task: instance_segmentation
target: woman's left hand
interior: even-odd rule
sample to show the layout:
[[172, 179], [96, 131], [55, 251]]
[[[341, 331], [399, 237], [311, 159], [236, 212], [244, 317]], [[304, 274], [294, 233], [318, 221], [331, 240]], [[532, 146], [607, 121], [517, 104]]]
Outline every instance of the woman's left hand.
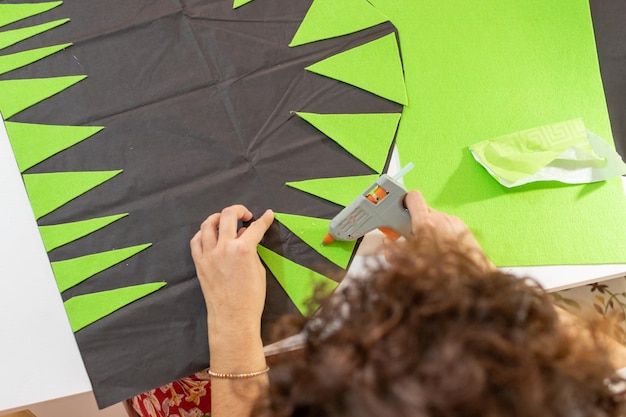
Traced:
[[260, 319], [264, 306], [266, 290], [266, 272], [255, 249], [274, 220], [273, 212], [269, 209], [257, 220], [251, 223], [248, 227], [237, 230], [238, 222], [251, 220], [253, 215], [244, 205], [236, 205], [225, 208], [222, 212], [211, 215], [202, 224], [201, 229], [193, 238], [190, 243], [192, 255], [207, 308], [207, 317], [209, 329], [209, 342], [213, 352], [215, 344], [230, 346], [234, 343], [238, 343], [249, 336], [260, 336]]

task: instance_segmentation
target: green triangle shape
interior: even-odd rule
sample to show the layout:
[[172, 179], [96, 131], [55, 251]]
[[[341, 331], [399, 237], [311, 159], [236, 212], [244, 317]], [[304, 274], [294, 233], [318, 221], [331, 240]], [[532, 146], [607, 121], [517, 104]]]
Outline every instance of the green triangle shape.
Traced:
[[103, 127], [91, 126], [65, 126], [19, 123], [14, 122], [6, 122], [5, 124], [15, 157], [21, 173], [46, 159], [88, 138], [103, 129]]
[[235, 9], [246, 4], [251, 2], [253, 0], [234, 0], [233, 9]]
[[356, 241], [344, 242], [346, 241], [337, 241], [330, 245], [322, 245], [321, 243], [329, 228], [330, 220], [284, 213], [275, 213], [275, 218], [316, 251], [339, 267], [346, 269], [352, 256], [352, 254], [356, 245]]
[[257, 249], [261, 258], [284, 289], [291, 300], [303, 315], [309, 314], [308, 305], [316, 289], [320, 286], [323, 291], [330, 293], [337, 287], [338, 283], [312, 270], [298, 264], [262, 246], [258, 246]]
[[14, 70], [25, 66], [51, 55], [70, 46], [71, 42], [67, 44], [64, 44], [30, 50], [15, 53], [7, 55], [0, 56], [0, 75], [1, 75]]
[[314, 195], [332, 202], [341, 206], [347, 206], [356, 198], [358, 194], [364, 191], [378, 179], [380, 175], [372, 174], [374, 175], [343, 177], [314, 179], [294, 182], [287, 182], [286, 185]]
[[12, 23], [50, 10], [62, 4], [62, 1], [57, 1], [53, 2], [45, 2], [21, 4], [0, 4], [0, 27], [7, 25]]
[[400, 113], [360, 114], [322, 114], [298, 112], [296, 114], [311, 124], [333, 140], [354, 156], [378, 173], [382, 173], [390, 152], [401, 115]]
[[0, 50], [37, 35], [68, 22], [70, 19], [66, 18], [50, 22], [33, 26], [0, 32]]
[[85, 78], [87, 76], [66, 76], [64, 77], [41, 78], [31, 79], [5, 80], [0, 81], [0, 110], [5, 120], [22, 111], [66, 89]]
[[409, 104], [405, 86], [403, 69], [395, 34], [392, 33], [383, 37], [333, 56], [307, 67], [306, 70], [347, 83], [387, 99], [405, 105]]
[[121, 170], [109, 171], [73, 172], [62, 172], [35, 174], [24, 174], [23, 177], [33, 211], [36, 219], [38, 219], [62, 206], [68, 202], [112, 178], [122, 172]]
[[291, 47], [326, 39], [342, 36], [375, 26], [389, 20], [388, 18], [366, 0], [314, 0], [306, 15], [289, 45]]
[[51, 262], [52, 269], [59, 289], [61, 293], [95, 275], [133, 256], [139, 252], [151, 246], [151, 244], [144, 244], [120, 249], [97, 253], [71, 259], [61, 261]]
[[125, 306], [158, 290], [166, 285], [165, 281], [164, 282], [151, 283], [126, 287], [100, 292], [75, 296], [63, 303], [64, 304], [72, 330], [76, 332], [100, 319], [105, 317]]
[[39, 226], [39, 230], [46, 250], [47, 252], [74, 241], [98, 230], [128, 215], [128, 213], [115, 215], [67, 223], [53, 225]]

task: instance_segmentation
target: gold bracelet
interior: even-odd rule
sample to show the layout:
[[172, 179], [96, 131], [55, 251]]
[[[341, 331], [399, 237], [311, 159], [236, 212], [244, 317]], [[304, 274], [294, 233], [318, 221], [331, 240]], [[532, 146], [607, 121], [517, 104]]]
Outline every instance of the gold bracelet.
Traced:
[[269, 372], [270, 367], [266, 366], [266, 368], [262, 370], [253, 372], [245, 373], [223, 373], [213, 372], [209, 367], [208, 371], [208, 375], [212, 378], [225, 379], [243, 379], [255, 377]]

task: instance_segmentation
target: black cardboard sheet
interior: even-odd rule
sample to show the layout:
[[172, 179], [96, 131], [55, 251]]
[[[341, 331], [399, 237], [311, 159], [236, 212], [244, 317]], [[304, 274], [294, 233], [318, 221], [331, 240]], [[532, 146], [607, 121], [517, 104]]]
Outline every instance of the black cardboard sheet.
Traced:
[[[73, 47], [1, 77], [11, 79], [87, 74], [88, 79], [13, 117], [12, 121], [49, 124], [106, 126], [102, 132], [32, 168], [28, 173], [67, 171], [124, 169], [123, 173], [39, 220], [41, 226], [128, 212], [128, 216], [80, 240], [50, 252], [51, 262], [149, 242], [150, 248], [62, 293], [65, 301], [75, 295], [164, 280], [168, 286], [75, 333], [99, 406], [105, 407], [209, 366], [205, 308], [189, 252], [189, 241], [208, 215], [234, 203], [246, 204], [256, 215], [267, 209], [329, 219], [339, 211], [338, 206], [285, 186], [285, 182], [314, 178], [372, 174], [368, 168], [291, 111], [330, 113], [400, 112], [402, 107], [363, 91], [305, 71], [305, 67], [324, 58], [395, 31], [389, 23], [353, 35], [296, 48], [287, 46], [312, 1], [259, 0], [234, 11], [230, 0], [174, 1], [164, 0], [65, 0], [63, 6], [7, 27], [11, 29], [69, 17], [71, 22], [2, 51], [7, 53], [72, 41]], [[332, 265], [276, 222], [263, 244], [297, 262], [321, 272], [332, 271]], [[298, 311], [275, 279], [268, 272], [268, 293], [263, 322], [264, 338], [276, 317]]]
[[622, 159], [626, 159], [626, 2], [622, 0], [590, 0], [590, 3], [602, 78], [616, 148], [622, 157]]
[[[258, 215], [270, 206], [275, 211], [330, 218], [339, 210], [335, 205], [284, 186], [285, 182], [312, 178], [372, 174], [369, 169], [290, 111], [304, 111], [324, 113], [399, 112], [401, 107], [360, 90], [304, 71], [307, 65], [395, 30], [389, 23], [353, 35], [290, 49], [288, 45], [312, 0], [256, 0], [234, 11], [230, 0], [108, 0], [66, 0], [62, 6], [9, 27], [13, 29], [68, 17], [69, 23], [2, 51], [7, 53], [72, 41], [73, 47], [0, 78], [9, 79], [87, 74], [88, 79], [10, 119], [17, 122], [106, 126], [99, 134], [36, 166], [27, 172], [124, 169], [123, 173], [40, 220], [40, 224], [53, 224], [127, 212], [131, 215], [87, 237], [50, 252], [52, 261], [149, 242], [154, 246], [65, 292], [62, 298], [140, 283], [166, 281], [169, 285], [78, 332], [76, 336], [100, 408], [205, 368], [209, 362], [206, 328], [206, 313], [187, 245], [204, 217], [230, 204], [243, 203]], [[626, 150], [626, 2], [591, 0], [599, 56], [616, 146], [623, 156]], [[263, 244], [301, 264], [327, 273], [330, 264], [275, 222]], [[280, 314], [298, 312], [277, 282], [268, 272], [268, 294], [263, 321], [264, 334]], [[0, 1], [6, 3], [24, 3], [29, 1]]]

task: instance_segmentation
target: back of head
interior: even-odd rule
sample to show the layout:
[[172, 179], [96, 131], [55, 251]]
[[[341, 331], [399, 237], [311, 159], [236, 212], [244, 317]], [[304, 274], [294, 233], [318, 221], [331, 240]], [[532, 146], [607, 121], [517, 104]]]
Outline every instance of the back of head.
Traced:
[[516, 278], [489, 267], [482, 254], [469, 252], [456, 242], [438, 241], [435, 236], [425, 234], [396, 248], [390, 265], [373, 270], [369, 278], [356, 281], [322, 302], [322, 308], [307, 325], [307, 344], [300, 356], [287, 358], [271, 370], [270, 398], [263, 405], [261, 414], [276, 416], [356, 416], [360, 417], [447, 416], [616, 416], [623, 407], [621, 397], [609, 390], [605, 381], [615, 373], [602, 349], [592, 336], [580, 341], [563, 328], [547, 294], [529, 281]]

